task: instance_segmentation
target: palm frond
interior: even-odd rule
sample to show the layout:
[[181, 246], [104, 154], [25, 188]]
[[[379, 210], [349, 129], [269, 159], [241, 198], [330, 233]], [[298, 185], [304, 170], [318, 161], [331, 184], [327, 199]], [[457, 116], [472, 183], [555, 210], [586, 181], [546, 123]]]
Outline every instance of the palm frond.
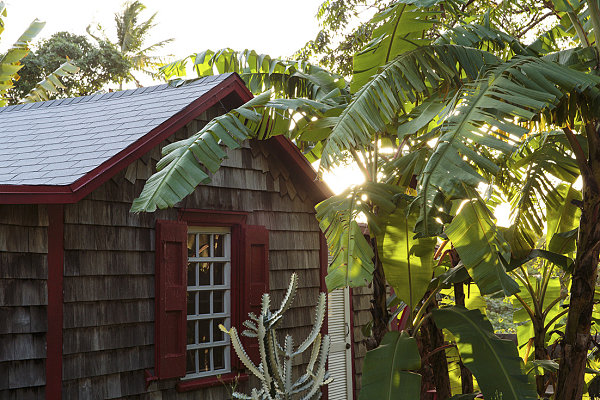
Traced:
[[438, 45], [445, 44], [454, 44], [466, 47], [482, 48], [485, 44], [486, 48], [490, 47], [496, 51], [505, 50], [509, 50], [514, 55], [538, 55], [533, 50], [523, 45], [520, 41], [506, 33], [488, 26], [476, 24], [465, 24], [450, 28], [439, 36], [433, 43]]
[[557, 208], [562, 202], [562, 196], [557, 189], [561, 182], [574, 183], [579, 175], [579, 170], [576, 162], [566, 150], [568, 146], [563, 132], [546, 132], [528, 137], [519, 147], [510, 160], [506, 169], [497, 184], [503, 192], [511, 206], [511, 218], [513, 222], [505, 234], [511, 246], [515, 258], [523, 258], [534, 248], [537, 240], [542, 236], [546, 218], [544, 205], [548, 208]]

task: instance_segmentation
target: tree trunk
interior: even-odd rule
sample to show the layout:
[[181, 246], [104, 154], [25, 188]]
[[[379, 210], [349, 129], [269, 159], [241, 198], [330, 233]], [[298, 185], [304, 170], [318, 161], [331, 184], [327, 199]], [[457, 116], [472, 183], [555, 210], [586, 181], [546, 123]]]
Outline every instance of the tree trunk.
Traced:
[[[538, 324], [534, 324], [534, 360], [548, 360], [548, 353], [545, 346], [545, 332], [543, 329], [543, 323]], [[546, 391], [545, 374], [536, 376], [536, 385], [538, 396], [543, 399]]]
[[[463, 394], [473, 393], [474, 389], [473, 378], [472, 374], [469, 369], [465, 367], [460, 359], [459, 364], [461, 375], [461, 388]], [[464, 284], [461, 281], [460, 283], [454, 283], [455, 304], [458, 305], [465, 306]], [[453, 266], [455, 266], [454, 263], [453, 261]]]
[[[451, 391], [446, 353], [443, 347], [445, 344], [442, 330], [438, 328], [432, 318], [428, 318], [421, 326], [420, 335], [416, 332], [418, 342], [420, 342], [421, 357], [424, 364], [419, 372], [422, 373], [423, 378], [422, 381], [421, 398], [427, 398], [425, 393], [432, 388], [436, 388], [436, 399], [441, 400], [446, 400], [452, 396]], [[429, 312], [437, 307], [437, 303], [434, 299], [425, 311]], [[428, 292], [425, 297], [429, 296]]]
[[556, 400], [577, 400], [582, 398], [587, 355], [590, 344], [590, 336], [591, 320], [600, 248], [600, 225], [599, 221], [600, 199], [600, 193], [598, 184], [600, 173], [600, 139], [595, 124], [588, 123], [586, 127], [589, 150], [589, 159], [588, 163], [582, 163], [578, 158], [583, 180], [583, 202], [577, 242], [577, 251], [572, 280], [570, 304], [564, 338], [562, 342], [560, 366], [556, 391]]
[[367, 349], [370, 350], [378, 347], [385, 335], [388, 331], [389, 313], [387, 309], [387, 292], [386, 281], [383, 267], [377, 253], [377, 247], [376, 238], [371, 238], [371, 245], [375, 253], [374, 259], [373, 288], [373, 298], [371, 301], [371, 312], [373, 320], [372, 341], [367, 342]]

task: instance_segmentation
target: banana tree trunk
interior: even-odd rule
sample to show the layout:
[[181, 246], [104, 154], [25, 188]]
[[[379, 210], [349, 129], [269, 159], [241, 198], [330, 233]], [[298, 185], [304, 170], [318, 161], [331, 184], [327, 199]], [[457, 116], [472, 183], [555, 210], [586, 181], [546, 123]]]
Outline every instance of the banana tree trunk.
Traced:
[[371, 307], [371, 312], [373, 320], [373, 324], [372, 335], [373, 341], [368, 342], [368, 350], [378, 347], [388, 330], [389, 314], [387, 307], [387, 289], [385, 276], [382, 264], [378, 256], [376, 239], [372, 237], [371, 244], [375, 254], [374, 261], [375, 269], [373, 275], [373, 297]]
[[[534, 356], [535, 360], [548, 360], [548, 353], [545, 346], [545, 332], [543, 328], [543, 322], [539, 323], [534, 323], [535, 327], [534, 332]], [[538, 395], [540, 398], [544, 398], [547, 386], [545, 380], [545, 375], [537, 375], [536, 378], [536, 386]]]
[[[464, 365], [461, 360], [459, 364], [461, 376], [461, 385], [462, 393], [465, 394], [473, 393], [474, 389], [473, 378], [472, 373]], [[455, 304], [465, 307], [465, 301], [464, 284], [461, 282], [454, 284]], [[452, 258], [453, 262], [453, 266], [457, 266], [454, 262], [454, 258]], [[455, 256], [458, 257], [458, 255]]]
[[[452, 396], [446, 355], [444, 338], [442, 330], [438, 328], [432, 318], [428, 318], [421, 326], [420, 333], [416, 332], [418, 342], [421, 352], [421, 357], [424, 364], [419, 372], [422, 374], [422, 378], [421, 399], [427, 399], [427, 391], [431, 389], [435, 388], [436, 392], [435, 398], [439, 400], [446, 400]], [[427, 308], [427, 314], [437, 307], [437, 301], [433, 300]], [[424, 296], [427, 297], [429, 293]]]
[[583, 200], [577, 245], [577, 251], [572, 280], [570, 304], [564, 338], [562, 344], [560, 364], [555, 400], [577, 400], [582, 398], [587, 355], [591, 340], [590, 333], [592, 312], [600, 249], [600, 192], [599, 188], [600, 176], [600, 136], [594, 123], [587, 123], [586, 128], [589, 147], [589, 161], [583, 162], [578, 158], [583, 179]]

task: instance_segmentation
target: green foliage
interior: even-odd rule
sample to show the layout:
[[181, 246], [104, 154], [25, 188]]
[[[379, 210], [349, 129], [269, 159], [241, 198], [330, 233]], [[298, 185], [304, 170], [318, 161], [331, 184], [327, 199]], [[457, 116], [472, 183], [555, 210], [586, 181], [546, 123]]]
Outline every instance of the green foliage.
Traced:
[[116, 49], [106, 42], [100, 42], [97, 47], [84, 36], [76, 35], [66, 32], [58, 32], [40, 43], [35, 50], [23, 60], [23, 68], [19, 73], [21, 78], [16, 83], [14, 89], [10, 90], [9, 95], [13, 104], [19, 102], [47, 76], [60, 70], [61, 65], [68, 61], [79, 68], [78, 72], [62, 77], [63, 87], [53, 83], [58, 89], [46, 97], [50, 99], [88, 95], [103, 89], [108, 84], [118, 81], [127, 75], [130, 65], [128, 61], [122, 57]]
[[519, 291], [518, 284], [507, 274], [504, 266], [510, 259], [510, 248], [500, 232], [496, 229], [493, 217], [481, 199], [477, 198], [465, 202], [457, 216], [453, 220], [451, 224], [447, 226], [446, 233], [455, 247], [470, 275], [477, 284], [482, 294], [491, 294], [501, 291], [506, 295], [511, 295]]
[[359, 400], [379, 399], [386, 400], [413, 400], [419, 398], [421, 386], [421, 375], [413, 372], [421, 368], [421, 359], [415, 338], [410, 336], [405, 332], [400, 333], [393, 331], [386, 334], [380, 346], [368, 352], [365, 358], [363, 369], [362, 384]]
[[[600, 12], [594, 13], [595, 2], [539, 3], [534, 1], [476, 2], [409, 0], [388, 3], [368, 23], [373, 34], [369, 42], [355, 54], [351, 90], [329, 73], [302, 62], [274, 59], [251, 52], [204, 52], [192, 58], [199, 74], [238, 70], [254, 92], [273, 87], [282, 101], [262, 97], [215, 121], [188, 141], [168, 147], [157, 174], [151, 178], [134, 208], [140, 212], [174, 204], [210, 175], [203, 170], [215, 171], [226, 153], [222, 147], [234, 147], [236, 141], [285, 134], [321, 163], [321, 172], [351, 159], [362, 172], [366, 182], [319, 204], [316, 211], [333, 257], [326, 280], [329, 288], [366, 285], [379, 264], [398, 297], [413, 308], [404, 327], [413, 337], [436, 334], [429, 329], [421, 329], [430, 317], [454, 335], [463, 364], [474, 374], [486, 398], [533, 399], [537, 395], [513, 344], [494, 337], [492, 326], [477, 309], [486, 308], [480, 297], [464, 301], [468, 308], [436, 306], [457, 301], [450, 288], [474, 281], [481, 295], [509, 296], [520, 302], [516, 317], [522, 337], [532, 343], [522, 309], [532, 323], [536, 346], [543, 347], [548, 329], [559, 326], [570, 273], [574, 271], [572, 256], [576, 244], [578, 211], [582, 198], [574, 186], [579, 174], [597, 166], [584, 160], [592, 156], [600, 97], [600, 79], [592, 69], [598, 62], [592, 31], [600, 28]], [[388, 337], [368, 360], [370, 375], [361, 398], [403, 396], [417, 387], [420, 379], [393, 359], [403, 336]], [[372, 330], [375, 340], [383, 338], [389, 323], [382, 281], [375, 279]], [[362, 1], [341, 4], [330, 0], [320, 10], [332, 28]], [[505, 201], [512, 211], [506, 228], [498, 228], [492, 209]], [[554, 374], [551, 364], [537, 359], [527, 370]], [[559, 15], [560, 25], [541, 26], [540, 21], [548, 21]], [[422, 362], [437, 372], [435, 362], [428, 354]], [[540, 396], [545, 392], [544, 378], [535, 379]], [[569, 41], [579, 42], [583, 48], [564, 49]], [[528, 32], [541, 32], [536, 40], [524, 40]], [[370, 241], [358, 222], [367, 220]], [[211, 144], [216, 156], [198, 150]], [[164, 69], [180, 73], [182, 63]], [[336, 8], [343, 14], [337, 17], [328, 13]], [[267, 129], [263, 121], [271, 119]], [[215, 128], [226, 123], [227, 129]]]
[[227, 155], [222, 146], [237, 149], [242, 141], [252, 138], [265, 139], [276, 135], [289, 134], [291, 118], [297, 111], [302, 110], [309, 113], [318, 114], [322, 105], [308, 100], [292, 99], [270, 100], [271, 93], [267, 92], [256, 97], [240, 107], [212, 120], [198, 132], [186, 140], [175, 142], [163, 148], [163, 157], [157, 164], [157, 172], [148, 179], [141, 194], [133, 203], [131, 212], [153, 211], [159, 208], [171, 207], [193, 191], [199, 184], [211, 181], [208, 173], [215, 173]]
[[411, 311], [419, 302], [427, 291], [433, 275], [434, 267], [433, 255], [436, 242], [436, 238], [414, 238], [412, 231], [419, 213], [410, 213], [405, 200], [387, 218], [387, 223], [384, 236], [379, 250], [383, 267], [387, 281], [393, 288], [398, 298], [408, 304]]
[[316, 100], [322, 100], [335, 91], [344, 93], [346, 86], [345, 80], [305, 61], [272, 58], [268, 55], [257, 53], [253, 50], [236, 51], [227, 48], [215, 51], [206, 50], [167, 64], [160, 67], [159, 72], [166, 79], [185, 77], [187, 73], [188, 63], [191, 62], [191, 67], [199, 77], [232, 72], [238, 73], [252, 93], [259, 94], [270, 89], [279, 97], [289, 98], [304, 97]]
[[537, 399], [534, 385], [528, 379], [522, 370], [522, 361], [519, 356], [516, 347], [512, 341], [500, 339], [494, 335], [493, 328], [487, 319], [477, 310], [468, 310], [462, 307], [456, 306], [433, 310], [432, 316], [438, 326], [450, 330], [456, 339], [458, 350], [463, 361], [476, 378], [482, 392], [486, 398], [498, 398], [497, 395], [504, 400], [512, 399], [516, 400]]
[[391, 213], [394, 209], [393, 197], [400, 191], [397, 186], [368, 182], [364, 184], [352, 187], [341, 194], [330, 198], [316, 205], [316, 216], [325, 235], [332, 258], [328, 268], [326, 283], [329, 291], [342, 287], [351, 286], [364, 286], [366, 282], [371, 280], [374, 268], [373, 259], [374, 252], [356, 221], [360, 214], [366, 217], [372, 234], [377, 235], [381, 233], [382, 229], [377, 222], [377, 216], [371, 211], [373, 203], [378, 206], [382, 213]]
[[[18, 73], [22, 68], [21, 60], [29, 54], [30, 50], [30, 43], [41, 30], [46, 23], [36, 20], [31, 23], [27, 29], [19, 38], [4, 54], [0, 55], [0, 106], [6, 105], [8, 96], [7, 91], [13, 87], [14, 81], [19, 78]], [[4, 30], [4, 23], [3, 18], [7, 15], [5, 2], [0, 2], [0, 35]]]
[[133, 81], [140, 87], [138, 79], [132, 74], [131, 70], [142, 72], [150, 76], [156, 76], [154, 69], [158, 67], [162, 62], [161, 58], [152, 53], [163, 47], [174, 40], [173, 38], [165, 39], [150, 45], [146, 43], [152, 29], [156, 27], [154, 20], [157, 13], [152, 14], [147, 20], [140, 20], [141, 14], [147, 7], [140, 1], [136, 0], [124, 3], [121, 13], [116, 13], [114, 18], [117, 32], [117, 37], [115, 42], [111, 41], [104, 32], [101, 25], [96, 26], [99, 33], [93, 33], [91, 26], [87, 26], [87, 32], [98, 41], [101, 47], [104, 42], [117, 49], [121, 56], [128, 63], [129, 67], [125, 76], [119, 75], [117, 81], [122, 85], [123, 82]]

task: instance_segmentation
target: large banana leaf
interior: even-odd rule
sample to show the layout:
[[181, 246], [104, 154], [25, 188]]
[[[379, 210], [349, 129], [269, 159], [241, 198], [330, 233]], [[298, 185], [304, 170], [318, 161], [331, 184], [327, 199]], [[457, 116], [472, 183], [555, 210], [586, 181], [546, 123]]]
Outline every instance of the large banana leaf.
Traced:
[[506, 272], [504, 264], [510, 262], [510, 247], [496, 227], [493, 217], [481, 199], [475, 198], [465, 202], [462, 208], [445, 231], [448, 237], [459, 254], [462, 261], [480, 290], [482, 294], [490, 294], [502, 291], [507, 295], [511, 295], [519, 291], [518, 285]]
[[367, 352], [363, 366], [362, 387], [358, 400], [414, 400], [419, 398], [421, 386], [421, 375], [410, 371], [420, 370], [421, 361], [416, 339], [403, 332], [392, 331], [385, 335], [379, 347]]
[[23, 98], [22, 103], [26, 103], [49, 100], [49, 94], [58, 92], [58, 88], [65, 88], [65, 86], [61, 83], [60, 78], [76, 73], [80, 69], [68, 61], [66, 61], [57, 68], [57, 69], [47, 76], [41, 81]]
[[380, 215], [388, 214], [394, 210], [393, 198], [401, 189], [397, 186], [368, 182], [361, 185], [354, 186], [339, 195], [334, 196], [316, 205], [316, 217], [319, 221], [320, 226], [325, 235], [332, 258], [325, 280], [329, 291], [342, 287], [350, 286], [354, 287], [363, 286], [372, 280], [372, 274], [374, 269], [373, 260], [374, 253], [370, 243], [366, 240], [357, 222], [360, 215], [367, 218], [371, 235], [375, 236], [381, 234], [383, 228], [379, 226], [377, 216], [372, 212], [371, 204], [377, 206]]
[[546, 204], [547, 224], [547, 232], [546, 236], [547, 248], [549, 251], [561, 254], [566, 254], [575, 251], [575, 244], [576, 235], [566, 235], [564, 234], [570, 232], [578, 227], [581, 210], [573, 201], [581, 201], [582, 197], [580, 192], [576, 190], [570, 185], [562, 185], [558, 187], [558, 192], [563, 200], [557, 205]]
[[464, 24], [449, 29], [441, 34], [439, 38], [434, 41], [435, 44], [456, 44], [461, 46], [478, 48], [491, 45], [495, 50], [502, 50], [508, 47], [514, 54], [523, 55], [537, 55], [537, 53], [525, 46], [513, 37], [501, 31], [488, 26], [476, 24]]
[[535, 247], [536, 243], [542, 236], [546, 218], [544, 206], [548, 209], [558, 208], [562, 202], [562, 196], [556, 189], [557, 183], [563, 181], [573, 184], [579, 175], [579, 169], [574, 159], [565, 149], [565, 138], [563, 132], [546, 132], [529, 137], [512, 156], [507, 169], [503, 175], [501, 187], [511, 206], [512, 226], [504, 233], [513, 251], [513, 257], [518, 259], [526, 256]]
[[528, 129], [523, 126], [523, 122], [533, 120], [543, 109], [555, 106], [565, 93], [575, 90], [584, 91], [600, 82], [599, 78], [533, 57], [517, 57], [491, 70], [484, 78], [467, 85], [457, 98], [451, 112], [447, 112], [448, 118], [441, 124], [441, 135], [420, 179], [420, 199], [421, 215], [416, 230], [420, 235], [429, 236], [441, 232], [441, 224], [435, 220], [435, 212], [443, 196], [453, 198], [466, 198], [464, 187], [476, 187], [484, 179], [473, 166], [492, 175], [498, 174], [499, 168], [496, 161], [489, 158], [494, 154], [509, 154], [513, 148], [513, 141], [527, 133]]
[[215, 51], [207, 50], [191, 55], [184, 59], [175, 61], [160, 68], [159, 72], [167, 79], [185, 76], [188, 60], [192, 61], [192, 67], [199, 77], [212, 75], [216, 73], [238, 73], [252, 93], [258, 94], [271, 89], [279, 96], [288, 98], [297, 97], [304, 97], [316, 100], [322, 99], [327, 95], [337, 90], [340, 95], [346, 93], [346, 83], [344, 79], [306, 61], [300, 60], [289, 60], [271, 57], [265, 54], [259, 54], [253, 50], [245, 50], [240, 52], [227, 48]]
[[[19, 62], [30, 52], [29, 44], [45, 25], [45, 23], [38, 20], [34, 20], [27, 29], [12, 46], [9, 50], [0, 57], [0, 106], [4, 106], [6, 103], [5, 96], [7, 90], [13, 86], [12, 81], [18, 78], [17, 72], [24, 66]], [[0, 5], [1, 12], [5, 12], [3, 1]]]
[[423, 45], [430, 44], [430, 40], [425, 38], [425, 32], [432, 28], [438, 13], [418, 8], [406, 2], [398, 1], [375, 15], [371, 21], [374, 24], [380, 24], [373, 32], [373, 40], [366, 45], [362, 50], [355, 55], [353, 61], [354, 65], [353, 79], [351, 85], [351, 91], [356, 92], [376, 74], [379, 68], [386, 64], [397, 56]]
[[322, 103], [301, 99], [286, 99], [270, 100], [271, 93], [267, 92], [254, 98], [242, 106], [212, 120], [197, 133], [187, 139], [176, 142], [162, 148], [163, 158], [156, 164], [157, 172], [148, 179], [140, 196], [134, 200], [131, 212], [147, 211], [151, 212], [159, 208], [171, 207], [193, 191], [197, 185], [210, 181], [209, 173], [216, 173], [226, 155], [224, 146], [234, 149], [239, 147], [241, 141], [252, 138], [267, 139], [272, 136], [289, 133], [294, 116], [299, 112], [309, 115], [317, 115], [328, 109]]
[[[354, 95], [351, 102], [338, 118], [324, 147], [320, 167], [327, 169], [341, 158], [346, 150], [366, 147], [371, 144], [375, 132], [386, 131], [386, 125], [405, 112], [405, 103], [416, 102], [420, 96], [427, 96], [443, 84], [450, 85], [460, 85], [460, 77], [463, 73], [473, 80], [486, 68], [499, 63], [499, 59], [490, 53], [476, 49], [452, 45], [421, 47], [402, 54], [386, 65]], [[437, 101], [445, 105], [451, 98], [440, 96]], [[442, 108], [436, 105], [437, 113], [429, 116], [433, 119]]]
[[433, 275], [434, 262], [433, 257], [436, 242], [436, 238], [425, 238], [415, 239], [412, 230], [415, 224], [418, 214], [413, 213], [407, 214], [406, 203], [397, 208], [388, 218], [380, 254], [387, 282], [392, 286], [398, 298], [413, 308], [417, 305], [427, 290]]
[[537, 400], [537, 395], [535, 386], [522, 371], [522, 362], [515, 345], [512, 341], [499, 339], [494, 333], [492, 325], [478, 310], [468, 310], [463, 307], [455, 306], [431, 311], [437, 327], [449, 330], [456, 339], [459, 352], [464, 364], [474, 375], [485, 398], [490, 399], [515, 400]]

